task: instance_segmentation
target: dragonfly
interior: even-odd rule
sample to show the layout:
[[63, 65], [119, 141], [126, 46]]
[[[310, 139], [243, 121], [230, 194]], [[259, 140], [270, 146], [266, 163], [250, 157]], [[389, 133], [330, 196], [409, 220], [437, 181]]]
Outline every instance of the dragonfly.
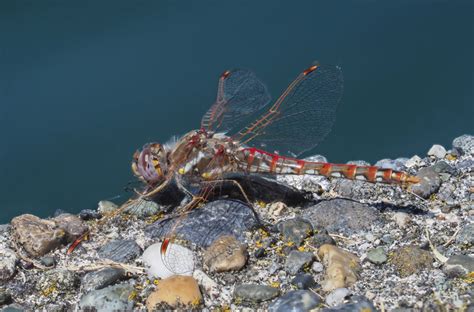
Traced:
[[[173, 180], [176, 184], [193, 199], [183, 208], [183, 212], [191, 210], [208, 197], [214, 187], [226, 180], [226, 175], [234, 173], [265, 175], [318, 175], [330, 177], [360, 180], [368, 182], [398, 184], [404, 186], [420, 182], [418, 178], [405, 172], [373, 166], [365, 166], [309, 161], [299, 158], [303, 153], [313, 149], [328, 135], [334, 123], [338, 104], [341, 100], [343, 93], [343, 77], [341, 67], [317, 64], [305, 69], [289, 85], [277, 100], [272, 102], [267, 88], [252, 71], [243, 69], [227, 70], [219, 76], [216, 100], [201, 119], [200, 127], [167, 144], [162, 144], [155, 142], [145, 144], [142, 149], [135, 152], [131, 166], [133, 172], [146, 186], [144, 192], [138, 192], [142, 198], [151, 198], [160, 192]], [[173, 236], [171, 233], [162, 243], [162, 254], [166, 253]], [[197, 195], [188, 189], [196, 185], [202, 188]]]

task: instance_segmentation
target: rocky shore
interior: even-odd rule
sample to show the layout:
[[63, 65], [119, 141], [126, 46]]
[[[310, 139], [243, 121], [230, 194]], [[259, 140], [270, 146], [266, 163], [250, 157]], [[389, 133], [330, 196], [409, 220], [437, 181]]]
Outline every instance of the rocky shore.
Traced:
[[[84, 210], [78, 214], [60, 213], [46, 220], [27, 214], [12, 219], [11, 224], [0, 225], [0, 311], [157, 311], [162, 310], [233, 311], [474, 311], [474, 136], [464, 135], [453, 140], [450, 150], [435, 144], [424, 156], [380, 160], [375, 166], [405, 171], [419, 177], [422, 182], [407, 189], [397, 186], [312, 176], [278, 176], [269, 178], [251, 177], [241, 181], [253, 204], [253, 210], [240, 200], [231, 186], [222, 186], [212, 201], [184, 215], [174, 213], [182, 196], [176, 196], [177, 189], [168, 190], [168, 201], [165, 194], [155, 201], [138, 201], [118, 213], [118, 206], [113, 203], [101, 200], [97, 210]], [[162, 238], [172, 231], [176, 236], [164, 257], [160, 255]], [[71, 243], [89, 231], [91, 233], [70, 253], [66, 252]], [[364, 160], [351, 163], [365, 165]], [[312, 158], [325, 160], [321, 155]]]

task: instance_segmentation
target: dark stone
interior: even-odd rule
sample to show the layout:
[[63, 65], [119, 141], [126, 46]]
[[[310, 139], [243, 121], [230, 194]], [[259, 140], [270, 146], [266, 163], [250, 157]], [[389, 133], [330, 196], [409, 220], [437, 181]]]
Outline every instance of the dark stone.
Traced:
[[4, 290], [0, 290], [0, 306], [7, 305], [13, 302], [12, 297], [10, 293]]
[[287, 220], [278, 223], [277, 227], [282, 237], [283, 241], [287, 242], [291, 242], [298, 246], [302, 244], [304, 240], [312, 234], [313, 228], [310, 222], [304, 219], [300, 218], [295, 218]]
[[317, 248], [325, 244], [336, 245], [336, 243], [332, 237], [326, 232], [328, 231], [321, 231], [323, 232], [319, 232], [312, 237], [312, 245]]
[[452, 278], [457, 277], [463, 277], [469, 273], [474, 271], [474, 258], [466, 255], [452, 255], [444, 265], [443, 270], [447, 276]]
[[274, 298], [279, 295], [279, 290], [280, 289], [264, 285], [246, 284], [236, 286], [233, 294], [235, 299], [239, 299], [245, 302], [254, 302], [256, 303], [266, 301]]
[[304, 268], [309, 267], [314, 260], [314, 254], [310, 252], [302, 252], [294, 250], [292, 251], [291, 251], [285, 262], [285, 267], [286, 271], [293, 275], [294, 275]]
[[333, 233], [343, 233], [347, 235], [366, 231], [371, 228], [374, 224], [382, 224], [380, 213], [377, 209], [371, 206], [350, 200], [342, 199], [335, 199], [333, 200], [323, 201], [304, 210], [304, 212], [306, 219], [310, 220], [314, 228], [324, 228]]
[[168, 218], [160, 220], [146, 227], [145, 232], [146, 237], [153, 239], [162, 238], [168, 235], [171, 230], [174, 229], [174, 234], [183, 239], [202, 247], [207, 247], [220, 236], [229, 235], [234, 235], [240, 242], [245, 242], [245, 237], [244, 232], [258, 227], [259, 222], [251, 208], [242, 202], [235, 200], [218, 200], [211, 202], [200, 208], [195, 209], [190, 212], [183, 218]]
[[134, 300], [129, 299], [134, 289], [133, 285], [129, 284], [120, 284], [111, 286], [101, 289], [92, 291], [82, 296], [77, 307], [81, 311], [93, 311], [97, 312], [116, 311], [132, 311], [134, 306]]
[[80, 218], [85, 221], [91, 220], [98, 219], [102, 218], [102, 214], [96, 210], [88, 209], [83, 209], [85, 210], [81, 210], [78, 215], [79, 217]]
[[320, 312], [350, 312], [357, 311], [372, 312], [376, 312], [378, 311], [371, 301], [366, 298], [363, 296], [351, 296], [350, 298], [350, 302], [348, 303], [342, 304], [337, 306], [333, 308], [327, 308], [321, 310], [323, 311]]
[[465, 225], [459, 232], [456, 238], [456, 242], [464, 247], [468, 248], [474, 245], [474, 223], [470, 223], [470, 224]]
[[45, 256], [40, 259], [41, 264], [47, 267], [51, 267], [55, 265], [55, 261], [54, 257], [49, 256]]
[[264, 248], [258, 248], [255, 252], [254, 254], [255, 258], [262, 258], [266, 256], [266, 252]]
[[285, 312], [292, 311], [296, 312], [303, 311], [308, 311], [314, 309], [320, 305], [321, 301], [320, 297], [311, 291], [303, 290], [295, 290], [287, 293], [280, 297], [270, 304], [268, 308], [270, 312]]
[[435, 172], [440, 173], [446, 173], [451, 175], [455, 173], [456, 173], [456, 169], [450, 165], [446, 162], [442, 160], [440, 161], [439, 161], [435, 164], [432, 167]]
[[129, 262], [141, 255], [142, 251], [139, 245], [135, 241], [131, 240], [114, 240], [109, 242], [101, 248], [98, 252], [99, 257], [104, 258], [110, 259], [117, 262], [122, 262], [124, 263]]
[[84, 293], [94, 290], [101, 289], [113, 284], [118, 281], [126, 278], [126, 273], [124, 269], [118, 268], [114, 268], [108, 267], [110, 268], [106, 268], [96, 271], [90, 272], [84, 275], [82, 279], [81, 286]]
[[439, 175], [432, 166], [431, 167], [423, 168], [418, 172], [416, 176], [420, 178], [420, 182], [416, 184], [412, 185], [411, 190], [416, 194], [424, 198], [428, 198], [432, 194], [438, 191], [441, 184], [441, 180]]
[[295, 277], [291, 282], [291, 284], [295, 285], [298, 289], [303, 289], [316, 288], [317, 284], [314, 279], [312, 275], [307, 273], [300, 273], [295, 276]]

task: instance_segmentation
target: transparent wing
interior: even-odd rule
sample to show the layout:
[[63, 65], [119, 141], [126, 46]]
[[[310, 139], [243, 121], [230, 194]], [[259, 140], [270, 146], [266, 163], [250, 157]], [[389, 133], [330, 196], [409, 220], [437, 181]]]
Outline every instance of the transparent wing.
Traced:
[[229, 71], [224, 72], [219, 79], [217, 96], [216, 101], [202, 118], [201, 127], [210, 131], [231, 133], [233, 129], [244, 124], [252, 121], [251, 117], [269, 103], [271, 98], [265, 86], [256, 76], [253, 72], [247, 70], [240, 69]]

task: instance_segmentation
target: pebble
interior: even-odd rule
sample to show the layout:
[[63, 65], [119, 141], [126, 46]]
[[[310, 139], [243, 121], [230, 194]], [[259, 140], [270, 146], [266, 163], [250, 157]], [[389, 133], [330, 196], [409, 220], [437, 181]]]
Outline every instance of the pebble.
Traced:
[[58, 292], [70, 291], [76, 288], [80, 285], [80, 280], [78, 275], [74, 272], [64, 269], [52, 269], [54, 270], [45, 271], [39, 278], [35, 286], [36, 290], [42, 292], [45, 296], [49, 296], [53, 291], [60, 291]]
[[161, 211], [162, 211], [162, 207], [152, 200], [140, 199], [130, 203], [124, 210], [124, 213], [130, 214], [138, 217], [139, 218], [144, 218], [157, 214]]
[[309, 267], [312, 263], [314, 259], [315, 258], [313, 253], [309, 252], [303, 252], [294, 250], [290, 252], [290, 253], [286, 260], [285, 265], [285, 270], [289, 273], [293, 275], [294, 275], [306, 267]]
[[368, 299], [363, 296], [357, 296], [359, 295], [355, 296], [348, 297], [350, 302], [345, 304], [341, 304], [335, 307], [322, 309], [322, 311], [320, 312], [350, 312], [354, 311], [365, 312], [376, 312], [378, 311], [372, 302]]
[[320, 273], [324, 271], [324, 267], [322, 263], [318, 262], [314, 261], [316, 262], [313, 262], [311, 269], [312, 267], [312, 270], [316, 273]]
[[293, 291], [290, 291], [273, 301], [268, 307], [269, 312], [307, 311], [314, 309], [320, 305], [321, 301], [320, 297], [311, 291], [303, 290], [297, 290]]
[[333, 307], [339, 305], [343, 303], [346, 297], [350, 295], [350, 293], [349, 289], [345, 288], [337, 288], [328, 294], [325, 300], [326, 304], [331, 307]]
[[442, 145], [434, 144], [429, 150], [427, 154], [429, 156], [433, 156], [439, 159], [443, 159], [446, 155], [446, 150]]
[[82, 220], [86, 221], [90, 220], [99, 219], [102, 217], [101, 213], [95, 210], [89, 209], [83, 209], [85, 210], [81, 210], [78, 215]]
[[132, 311], [134, 306], [134, 301], [130, 297], [135, 290], [132, 284], [127, 283], [110, 286], [102, 289], [92, 291], [82, 296], [79, 302], [78, 307], [80, 311], [93, 311], [98, 312], [121, 311]]
[[57, 227], [64, 230], [66, 234], [66, 239], [68, 242], [72, 242], [75, 240], [87, 231], [88, 231], [88, 226], [78, 216], [66, 213], [63, 213], [53, 219]]
[[352, 161], [348, 161], [347, 164], [350, 164], [360, 166], [370, 166], [370, 163], [366, 161], [362, 160], [354, 160]]
[[55, 261], [54, 257], [50, 256], [45, 256], [40, 259], [41, 264], [47, 267], [53, 267], [55, 265]]
[[470, 272], [474, 272], [474, 258], [466, 255], [452, 255], [445, 264], [443, 269], [446, 275], [451, 278], [456, 277], [463, 277], [470, 273]]
[[278, 217], [280, 216], [287, 211], [288, 208], [286, 204], [282, 202], [278, 201], [278, 202], [271, 203], [268, 207], [268, 212], [269, 214], [275, 216], [273, 217]]
[[2, 247], [0, 247], [0, 281], [5, 281], [10, 279], [15, 274], [16, 270], [16, 265], [18, 261], [18, 259], [16, 253], [12, 250], [8, 248]]
[[245, 302], [252, 302], [257, 303], [269, 300], [274, 298], [279, 295], [279, 289], [277, 288], [265, 285], [247, 284], [237, 285], [234, 290], [234, 299], [241, 300]]
[[336, 245], [336, 243], [334, 239], [328, 234], [327, 230], [323, 229], [323, 230], [316, 231], [318, 232], [311, 238], [311, 241], [312, 245], [316, 248], [318, 248], [323, 245], [326, 244]]
[[195, 306], [199, 305], [203, 299], [197, 282], [192, 276], [185, 276], [175, 275], [159, 281], [156, 290], [149, 295], [146, 301], [146, 304], [148, 311], [155, 311], [157, 304], [164, 303], [169, 305], [172, 307], [177, 307], [178, 305]]
[[142, 251], [139, 245], [133, 240], [112, 240], [101, 247], [98, 253], [99, 257], [109, 259], [118, 262], [126, 263], [131, 261], [141, 255]]
[[474, 223], [471, 223], [466, 225], [461, 229], [456, 237], [456, 242], [461, 245], [468, 248], [474, 245]]
[[428, 167], [420, 169], [416, 176], [420, 178], [420, 182], [411, 186], [411, 191], [417, 195], [423, 198], [427, 198], [438, 190], [441, 184], [441, 181], [438, 173], [434, 169], [433, 167]]
[[411, 219], [410, 215], [404, 212], [396, 212], [392, 217], [395, 222], [399, 228], [403, 229], [404, 228], [408, 225]]
[[451, 175], [455, 173], [456, 173], [456, 169], [454, 168], [449, 164], [445, 161], [442, 160], [435, 163], [432, 167], [434, 171], [441, 174], [444, 173]]
[[3, 289], [0, 289], [0, 306], [7, 305], [13, 302], [12, 297], [10, 293]]
[[386, 262], [387, 260], [387, 255], [383, 247], [379, 247], [374, 249], [369, 250], [367, 254], [367, 258], [371, 263], [378, 264], [382, 264]]
[[118, 207], [119, 206], [110, 201], [105, 200], [101, 200], [100, 202], [99, 200], [97, 211], [103, 215], [105, 214], [109, 214], [116, 210]]
[[320, 162], [327, 163], [328, 161], [326, 157], [322, 155], [317, 154], [315, 155], [304, 158], [304, 160], [312, 162]]
[[300, 218], [296, 218], [292, 219], [286, 220], [277, 224], [277, 228], [280, 233], [284, 242], [291, 242], [298, 246], [302, 244], [304, 240], [312, 234], [313, 230], [311, 223], [307, 220]]
[[330, 245], [322, 245], [318, 251], [318, 255], [326, 267], [325, 278], [322, 282], [322, 287], [324, 291], [329, 292], [337, 288], [344, 288], [353, 285], [357, 280], [359, 272], [361, 269], [358, 257], [338, 247]]
[[85, 274], [82, 278], [81, 283], [81, 287], [84, 293], [86, 293], [90, 291], [95, 290], [101, 289], [111, 285], [121, 280], [126, 278], [126, 272], [121, 268], [117, 268], [107, 267], [109, 268], [104, 268], [97, 271], [93, 271]]
[[19, 304], [15, 303], [14, 303], [12, 304], [11, 304], [2, 308], [1, 312], [26, 312], [27, 310], [27, 309]]
[[170, 243], [167, 248], [165, 255], [161, 255], [161, 249], [162, 243], [157, 243], [149, 246], [144, 252], [142, 256], [143, 263], [145, 264], [147, 275], [148, 273], [149, 278], [159, 278], [163, 279], [177, 274], [180, 275], [191, 276], [193, 273], [195, 265], [194, 256], [193, 252], [189, 249], [174, 243]]
[[305, 273], [297, 273], [295, 277], [291, 282], [291, 284], [295, 285], [298, 289], [303, 289], [316, 288], [317, 284], [314, 279], [314, 278], [311, 274]]
[[429, 269], [432, 267], [433, 259], [432, 255], [427, 251], [420, 248], [416, 246], [411, 245], [402, 247], [396, 250], [391, 258], [391, 261], [395, 266], [398, 272], [401, 277], [406, 277], [410, 275], [418, 272], [424, 269]]
[[411, 168], [422, 165], [424, 164], [423, 160], [417, 155], [414, 156], [410, 158], [410, 159], [406, 161], [405, 165], [407, 168]]
[[198, 269], [193, 272], [193, 276], [196, 280], [200, 286], [201, 286], [205, 289], [207, 294], [212, 298], [217, 298], [221, 293], [219, 289], [219, 285], [204, 272]]
[[454, 139], [452, 143], [453, 149], [457, 151], [459, 154], [463, 155], [467, 154], [468, 155], [474, 155], [474, 136], [465, 134], [461, 136]]
[[214, 242], [204, 251], [203, 258], [204, 264], [208, 267], [211, 272], [220, 272], [240, 270], [246, 264], [248, 256], [246, 245], [242, 244], [232, 235], [227, 235], [219, 238]]
[[262, 258], [266, 256], [266, 253], [265, 248], [261, 247], [261, 248], [256, 249], [254, 253], [255, 258]]
[[385, 169], [390, 169], [398, 171], [402, 171], [404, 169], [406, 162], [410, 159], [406, 158], [398, 158], [394, 160], [390, 159], [384, 159], [380, 160], [375, 163], [375, 166]]
[[50, 220], [44, 220], [30, 214], [24, 214], [12, 219], [11, 223], [12, 227], [12, 237], [18, 244], [23, 246], [26, 251], [33, 257], [39, 257], [60, 246], [66, 236], [66, 232], [62, 229], [58, 228], [54, 222]]

